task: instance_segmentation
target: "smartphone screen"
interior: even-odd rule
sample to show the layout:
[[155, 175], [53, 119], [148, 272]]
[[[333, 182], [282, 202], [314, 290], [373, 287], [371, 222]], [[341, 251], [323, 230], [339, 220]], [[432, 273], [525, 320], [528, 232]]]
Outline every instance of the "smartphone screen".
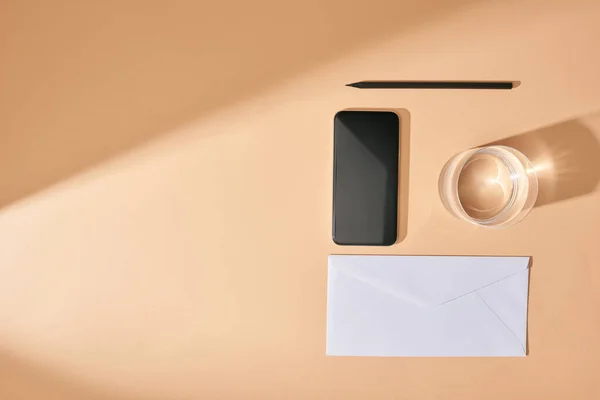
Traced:
[[396, 113], [388, 111], [341, 111], [336, 114], [334, 121], [334, 165], [333, 188], [333, 239], [336, 244], [345, 245], [392, 245], [397, 241], [398, 221], [398, 195], [400, 120]]

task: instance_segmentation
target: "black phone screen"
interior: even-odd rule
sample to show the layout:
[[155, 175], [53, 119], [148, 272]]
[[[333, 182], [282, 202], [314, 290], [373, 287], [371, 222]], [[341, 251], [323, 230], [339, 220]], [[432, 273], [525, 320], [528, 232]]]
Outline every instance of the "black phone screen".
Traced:
[[334, 121], [334, 165], [333, 188], [333, 241], [341, 245], [392, 245], [397, 241], [398, 221], [398, 193], [400, 126], [400, 118], [396, 113], [388, 111], [341, 111], [336, 114]]

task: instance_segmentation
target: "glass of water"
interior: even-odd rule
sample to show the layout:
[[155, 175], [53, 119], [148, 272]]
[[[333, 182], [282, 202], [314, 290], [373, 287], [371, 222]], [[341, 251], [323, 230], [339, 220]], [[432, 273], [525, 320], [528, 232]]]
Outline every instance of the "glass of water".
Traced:
[[439, 182], [439, 192], [442, 202], [447, 210], [456, 217], [474, 224], [486, 227], [504, 227], [512, 225], [523, 219], [533, 207], [537, 198], [538, 188], [538, 181], [536, 172], [528, 158], [520, 152], [512, 148], [504, 146], [486, 146], [467, 150], [453, 156], [445, 165], [440, 175]]

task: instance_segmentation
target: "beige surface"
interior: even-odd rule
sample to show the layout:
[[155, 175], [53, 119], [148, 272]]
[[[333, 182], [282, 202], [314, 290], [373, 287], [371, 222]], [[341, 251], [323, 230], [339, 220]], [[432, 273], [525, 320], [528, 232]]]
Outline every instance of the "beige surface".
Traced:
[[[354, 399], [594, 399], [600, 397], [598, 374], [600, 366], [600, 194], [597, 190], [600, 129], [600, 5], [597, 1], [551, 2], [418, 2], [376, 0], [355, 5], [335, 0], [283, 3], [264, 0], [239, 4], [192, 2], [132, 2], [0, 2], [0, 399], [8, 399]], [[523, 359], [427, 359], [325, 358], [326, 255], [343, 251], [394, 254], [487, 254], [532, 256], [528, 357]], [[338, 248], [330, 240], [333, 113], [347, 107], [407, 108], [411, 113], [409, 214], [406, 240], [390, 248]], [[459, 150], [515, 136], [526, 137], [545, 170], [542, 203], [520, 224], [508, 230], [488, 231], [450, 218], [437, 198], [437, 176], [446, 160]], [[345, 83], [368, 78], [447, 79], [518, 79], [524, 83], [516, 90], [508, 92], [361, 91], [344, 87]]]

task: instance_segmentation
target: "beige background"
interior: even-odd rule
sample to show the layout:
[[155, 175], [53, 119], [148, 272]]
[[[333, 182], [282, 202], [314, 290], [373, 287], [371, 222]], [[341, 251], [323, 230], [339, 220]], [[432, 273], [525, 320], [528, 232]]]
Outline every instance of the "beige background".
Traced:
[[[7, 399], [376, 399], [594, 399], [600, 397], [600, 312], [600, 195], [598, 191], [600, 127], [600, 3], [596, 1], [442, 1], [374, 0], [354, 3], [338, 0], [226, 2], [136, 1], [1, 1], [0, 13], [0, 399]], [[529, 357], [520, 359], [325, 358], [326, 256], [339, 252], [402, 254], [485, 254], [533, 256], [530, 288]], [[349, 107], [406, 108], [410, 113], [410, 182], [407, 235], [403, 242], [389, 248], [337, 248], [331, 241], [332, 118], [336, 111]], [[541, 205], [513, 229], [488, 231], [454, 220], [444, 211], [437, 196], [437, 176], [446, 160], [461, 149], [510, 138], [531, 150], [543, 169]], [[524, 83], [515, 91], [364, 91], [343, 87], [346, 82], [369, 79], [518, 79]]]

